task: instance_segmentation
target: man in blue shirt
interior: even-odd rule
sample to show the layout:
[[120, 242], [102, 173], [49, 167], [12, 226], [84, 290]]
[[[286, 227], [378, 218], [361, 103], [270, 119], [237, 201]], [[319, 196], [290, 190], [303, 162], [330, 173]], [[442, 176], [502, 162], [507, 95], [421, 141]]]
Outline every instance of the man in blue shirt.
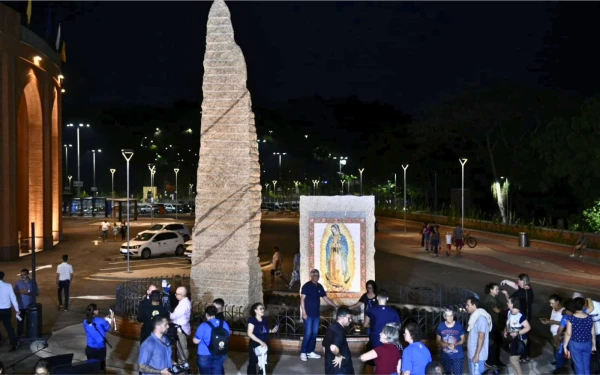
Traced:
[[401, 324], [401, 320], [399, 315], [394, 307], [385, 306], [389, 298], [387, 290], [380, 290], [377, 295], [377, 299], [378, 305], [370, 308], [366, 313], [363, 325], [366, 329], [370, 327], [369, 342], [372, 348], [382, 345], [380, 338], [380, 334], [388, 323], [397, 323], [399, 327]]
[[168, 339], [165, 335], [169, 326], [168, 320], [165, 316], [157, 315], [152, 318], [154, 329], [150, 336], [141, 344], [138, 362], [140, 372], [144, 375], [154, 374], [171, 375], [169, 370], [172, 366], [172, 350]]
[[323, 287], [318, 281], [320, 277], [320, 273], [317, 269], [313, 269], [310, 274], [311, 280], [303, 285], [301, 291], [301, 299], [302, 317], [304, 321], [304, 334], [301, 351], [301, 361], [307, 361], [307, 358], [317, 359], [322, 357], [315, 353], [316, 342], [320, 320], [320, 298], [323, 298], [331, 307], [337, 308], [336, 304], [328, 298]]
[[37, 284], [32, 281], [29, 277], [29, 269], [22, 269], [20, 275], [21, 279], [16, 282], [14, 289], [15, 295], [16, 295], [19, 307], [21, 319], [18, 323], [17, 330], [17, 336], [22, 336], [24, 333], [25, 321], [27, 317], [27, 308], [33, 304], [33, 295], [39, 295], [39, 290]]
[[222, 323], [225, 330], [230, 334], [231, 332], [227, 323], [216, 318], [217, 308], [211, 305], [205, 308], [205, 317], [206, 321], [200, 325], [193, 339], [193, 343], [198, 344], [198, 364], [200, 374], [224, 374], [224, 363], [226, 359], [227, 355], [212, 355], [209, 348], [211, 342], [212, 332], [213, 328], [207, 323], [210, 322], [214, 327], [218, 327]]

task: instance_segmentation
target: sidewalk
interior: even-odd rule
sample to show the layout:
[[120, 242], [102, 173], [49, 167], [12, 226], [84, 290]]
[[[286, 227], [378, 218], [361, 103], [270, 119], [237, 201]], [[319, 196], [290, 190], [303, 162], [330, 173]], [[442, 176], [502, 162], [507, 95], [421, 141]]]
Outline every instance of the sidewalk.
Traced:
[[[404, 221], [394, 219], [380, 218], [380, 230], [377, 236], [377, 241], [397, 241], [402, 245], [397, 247], [398, 253], [404, 256], [471, 270], [477, 270], [503, 276], [508, 276], [513, 280], [519, 273], [526, 273], [537, 283], [553, 286], [569, 285], [584, 292], [597, 294], [600, 287], [600, 265], [596, 259], [588, 258], [571, 258], [567, 253], [543, 249], [538, 247], [521, 248], [516, 243], [485, 237], [485, 233], [478, 232], [473, 234], [479, 243], [475, 248], [463, 247], [461, 257], [456, 256], [455, 247], [452, 247], [451, 256], [446, 256], [444, 239], [441, 245], [442, 249], [437, 258], [431, 253], [426, 253], [420, 245], [421, 239], [420, 228], [418, 223], [407, 222], [407, 234], [404, 233]], [[442, 240], [445, 233], [442, 229]]]

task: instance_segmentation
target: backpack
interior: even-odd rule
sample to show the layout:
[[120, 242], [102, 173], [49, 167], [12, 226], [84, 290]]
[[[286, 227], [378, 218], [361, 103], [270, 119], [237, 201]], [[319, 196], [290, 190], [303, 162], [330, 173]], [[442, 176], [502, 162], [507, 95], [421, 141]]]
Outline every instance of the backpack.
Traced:
[[212, 355], [217, 356], [226, 355], [228, 351], [229, 339], [229, 334], [223, 326], [223, 320], [220, 320], [219, 326], [215, 327], [210, 321], [207, 321], [211, 328], [211, 339], [208, 348], [211, 354]]

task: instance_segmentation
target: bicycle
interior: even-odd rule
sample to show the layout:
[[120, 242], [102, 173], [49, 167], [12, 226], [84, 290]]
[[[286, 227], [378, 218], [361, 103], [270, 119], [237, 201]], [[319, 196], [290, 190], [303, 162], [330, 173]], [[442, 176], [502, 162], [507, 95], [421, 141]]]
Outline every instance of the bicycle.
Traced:
[[[478, 243], [476, 239], [473, 237], [471, 235], [469, 231], [465, 231], [463, 237], [463, 242], [470, 248], [474, 248], [476, 247]], [[452, 243], [455, 247], [456, 245], [455, 240], [453, 236], [452, 241]]]

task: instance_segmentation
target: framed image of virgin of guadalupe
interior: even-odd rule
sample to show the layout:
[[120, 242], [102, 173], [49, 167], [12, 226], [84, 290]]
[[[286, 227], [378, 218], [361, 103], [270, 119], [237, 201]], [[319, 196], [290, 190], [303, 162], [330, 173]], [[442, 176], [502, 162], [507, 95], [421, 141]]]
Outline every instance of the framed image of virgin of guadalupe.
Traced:
[[363, 293], [366, 280], [366, 256], [365, 251], [366, 227], [364, 218], [309, 218], [309, 229], [309, 263], [310, 269], [316, 268], [320, 271], [321, 277], [320, 281], [330, 297], [347, 298], [358, 297]]

